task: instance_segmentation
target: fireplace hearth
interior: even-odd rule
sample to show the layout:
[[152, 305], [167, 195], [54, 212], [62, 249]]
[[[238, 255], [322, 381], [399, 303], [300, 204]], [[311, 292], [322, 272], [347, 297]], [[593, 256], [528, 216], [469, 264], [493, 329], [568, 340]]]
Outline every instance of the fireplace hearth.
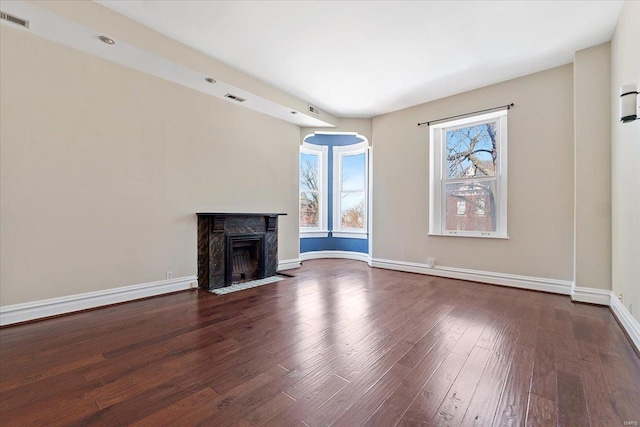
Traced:
[[200, 288], [211, 290], [246, 281], [265, 278], [276, 274], [278, 264], [277, 251], [277, 220], [279, 215], [287, 215], [279, 213], [197, 213], [198, 219], [198, 283]]

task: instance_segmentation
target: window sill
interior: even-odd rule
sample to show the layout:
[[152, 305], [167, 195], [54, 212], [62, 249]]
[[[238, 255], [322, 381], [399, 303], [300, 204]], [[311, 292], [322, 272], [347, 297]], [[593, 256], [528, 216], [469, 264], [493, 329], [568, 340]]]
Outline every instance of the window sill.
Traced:
[[302, 231], [301, 229], [300, 234], [300, 238], [324, 238], [328, 237], [329, 232], [327, 230], [313, 231]]
[[491, 235], [485, 235], [466, 233], [428, 233], [429, 236], [455, 237], [481, 238], [490, 239], [496, 239], [509, 240], [509, 236]]
[[332, 233], [332, 237], [341, 238], [365, 239], [369, 238], [368, 237], [368, 233], [364, 232], [358, 232], [338, 231], [333, 231]]

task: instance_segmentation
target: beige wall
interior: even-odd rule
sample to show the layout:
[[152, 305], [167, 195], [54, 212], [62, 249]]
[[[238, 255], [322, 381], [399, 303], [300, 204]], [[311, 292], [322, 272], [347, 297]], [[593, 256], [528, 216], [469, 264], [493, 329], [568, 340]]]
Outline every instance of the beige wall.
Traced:
[[574, 128], [575, 140], [574, 151], [575, 195], [575, 283], [577, 287], [611, 289], [611, 160], [610, 67], [610, 43], [597, 46], [576, 52], [574, 63]]
[[183, 87], [71, 49], [2, 24], [0, 29], [2, 76], [0, 80], [1, 251], [0, 302], [7, 305], [165, 279], [165, 271], [172, 271], [174, 277], [196, 275], [196, 211], [252, 211], [289, 213], [280, 219], [280, 259], [298, 258], [297, 171], [299, 132], [298, 127]]
[[640, 155], [640, 121], [622, 124], [619, 120], [619, 87], [626, 84], [636, 84], [640, 89], [640, 13], [640, 2], [626, 1], [622, 10], [611, 44], [611, 92], [612, 132], [611, 136], [612, 148], [612, 273], [613, 291], [618, 295], [623, 294], [623, 302], [636, 319], [640, 320], [640, 280], [638, 272], [640, 265], [640, 181], [638, 174]]
[[[428, 257], [434, 257], [437, 265], [564, 280], [573, 280], [573, 95], [572, 64], [542, 72], [373, 118], [374, 152], [373, 169], [375, 188], [373, 230], [374, 237], [373, 258], [425, 263]], [[510, 110], [508, 121], [509, 156], [508, 227], [509, 240], [433, 236], [428, 236], [429, 131], [426, 126], [418, 127], [416, 123], [506, 104], [515, 102], [515, 108]]]

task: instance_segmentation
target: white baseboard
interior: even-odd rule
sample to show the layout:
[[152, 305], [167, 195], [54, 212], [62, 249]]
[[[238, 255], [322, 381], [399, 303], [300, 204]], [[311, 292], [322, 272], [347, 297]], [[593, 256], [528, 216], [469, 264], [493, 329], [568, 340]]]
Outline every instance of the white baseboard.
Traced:
[[299, 268], [301, 265], [300, 259], [288, 259], [286, 260], [280, 260], [278, 264], [278, 271], [288, 270], [293, 269]]
[[373, 258], [370, 264], [372, 267], [430, 275], [479, 282], [525, 289], [556, 293], [566, 295], [571, 295], [572, 287], [572, 282], [561, 280], [508, 274], [440, 266], [430, 268], [425, 264]]
[[571, 297], [572, 301], [582, 302], [587, 303], [609, 306], [611, 297], [610, 298], [611, 290], [604, 290], [593, 288], [579, 287], [575, 287], [572, 292]]
[[7, 325], [42, 318], [64, 314], [87, 309], [149, 297], [197, 287], [197, 276], [187, 276], [185, 277], [177, 278], [122, 287], [44, 300], [5, 306], [0, 306], [0, 325]]
[[365, 262], [369, 262], [370, 258], [367, 253], [333, 250], [326, 250], [322, 251], [318, 251], [306, 252], [300, 254], [300, 260], [302, 261], [316, 259], [336, 258], [337, 259], [348, 259], [361, 261]]
[[610, 291], [610, 308], [630, 338], [637, 351], [640, 352], [640, 324], [632, 315], [627, 308], [618, 298], [613, 291]]

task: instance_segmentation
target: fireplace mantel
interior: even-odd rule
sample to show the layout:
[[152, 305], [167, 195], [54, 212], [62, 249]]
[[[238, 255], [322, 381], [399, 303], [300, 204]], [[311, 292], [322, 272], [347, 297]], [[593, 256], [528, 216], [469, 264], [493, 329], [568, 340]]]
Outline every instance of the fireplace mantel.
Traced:
[[268, 277], [276, 274], [278, 264], [277, 251], [277, 217], [287, 213], [220, 213], [198, 212], [198, 279], [199, 287], [210, 290], [231, 285], [231, 273], [232, 265], [230, 257], [232, 252], [230, 246], [234, 240], [246, 238], [260, 239], [262, 251], [260, 255], [261, 273]]

